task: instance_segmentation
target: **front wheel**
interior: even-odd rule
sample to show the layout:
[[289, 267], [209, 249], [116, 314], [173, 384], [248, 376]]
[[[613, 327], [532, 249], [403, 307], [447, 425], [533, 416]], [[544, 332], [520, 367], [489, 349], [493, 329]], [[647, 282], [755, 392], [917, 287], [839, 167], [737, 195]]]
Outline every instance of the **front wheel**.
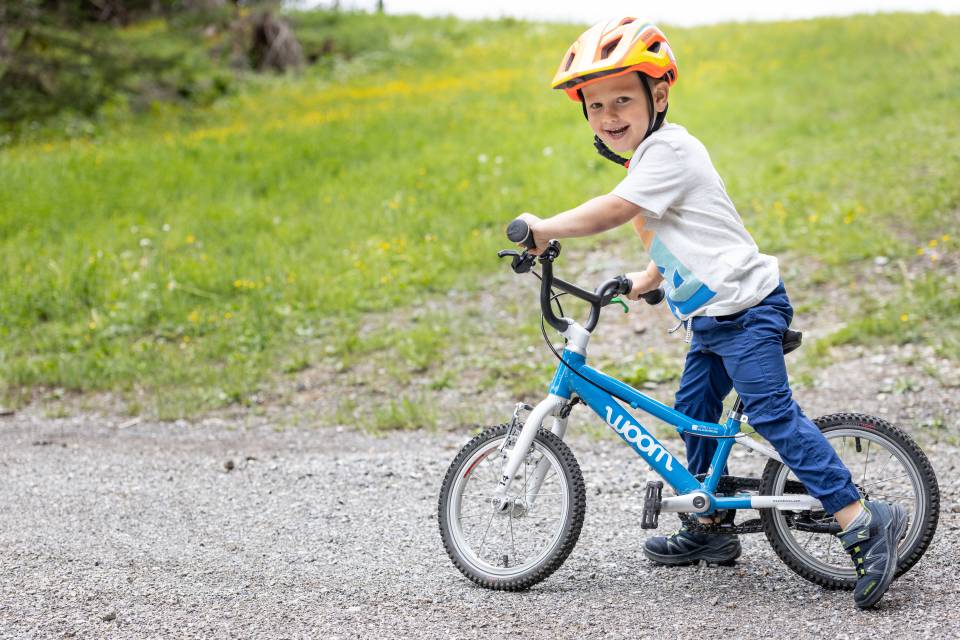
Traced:
[[[453, 460], [442, 482], [438, 507], [438, 521], [443, 544], [452, 561], [463, 574], [481, 586], [492, 589], [514, 591], [526, 589], [550, 576], [567, 558], [578, 540], [585, 513], [586, 492], [581, 472], [573, 454], [560, 438], [548, 431], [540, 429], [511, 483], [505, 506], [495, 505], [493, 499], [505, 462], [516, 438], [509, 438], [509, 425], [488, 428], [468, 442]], [[543, 478], [538, 492], [533, 490], [538, 469]]]
[[[814, 421], [852, 475], [855, 484], [865, 499], [900, 503], [909, 515], [908, 529], [898, 544], [898, 577], [910, 569], [925, 552], [935, 533], [939, 514], [939, 488], [933, 469], [924, 453], [904, 432], [882, 419], [861, 414], [841, 413], [818, 418]], [[852, 589], [856, 582], [856, 573], [836, 534], [840, 529], [833, 517], [821, 511], [799, 513], [770, 509], [761, 511], [761, 520], [765, 534], [776, 553], [790, 568], [803, 577], [826, 588]], [[800, 492], [802, 487], [793, 473], [781, 462], [772, 459], [767, 463], [761, 480], [760, 495], [776, 495]]]

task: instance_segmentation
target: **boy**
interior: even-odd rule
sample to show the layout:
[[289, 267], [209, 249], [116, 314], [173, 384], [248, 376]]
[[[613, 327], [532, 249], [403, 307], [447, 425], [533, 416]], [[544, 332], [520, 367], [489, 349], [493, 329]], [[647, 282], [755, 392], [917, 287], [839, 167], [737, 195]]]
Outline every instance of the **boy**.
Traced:
[[[898, 505], [862, 500], [850, 474], [828, 442], [792, 399], [780, 342], [794, 314], [780, 278], [776, 258], [762, 254], [746, 230], [702, 144], [679, 126], [665, 122], [669, 90], [677, 78], [677, 64], [664, 34], [654, 26], [626, 16], [597, 24], [580, 36], [564, 56], [552, 86], [580, 102], [602, 156], [628, 167], [628, 174], [612, 192], [546, 219], [523, 213], [537, 247], [544, 247], [549, 239], [591, 235], [631, 222], [652, 259], [644, 271], [626, 274], [634, 283], [630, 299], [663, 285], [670, 310], [683, 322], [690, 346], [674, 407], [699, 421], [720, 422], [723, 398], [735, 387], [743, 400], [750, 425], [773, 445], [789, 467], [841, 526], [840, 539], [852, 557], [858, 578], [853, 598], [861, 609], [875, 605], [892, 582], [897, 565], [897, 541], [906, 527], [906, 512]], [[647, 539], [643, 553], [655, 563], [675, 565], [698, 561], [729, 562], [740, 556], [741, 546], [735, 535], [710, 536], [682, 529], [672, 536]], [[707, 472], [716, 444], [712, 439], [685, 436], [689, 471], [695, 474]], [[616, 153], [634, 151], [629, 161]]]

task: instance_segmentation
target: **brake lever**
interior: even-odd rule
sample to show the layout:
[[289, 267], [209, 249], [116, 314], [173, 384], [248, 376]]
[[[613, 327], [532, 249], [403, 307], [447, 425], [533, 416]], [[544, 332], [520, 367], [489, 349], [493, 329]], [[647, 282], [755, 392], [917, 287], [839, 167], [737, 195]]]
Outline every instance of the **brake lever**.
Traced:
[[629, 313], [629, 308], [627, 304], [620, 296], [616, 296], [609, 301], [609, 304], [620, 304], [623, 308], [624, 313]]
[[530, 271], [537, 257], [525, 251], [522, 254], [514, 250], [502, 250], [498, 252], [498, 257], [502, 258], [508, 256], [512, 258], [511, 263], [511, 267], [515, 273], [526, 273]]

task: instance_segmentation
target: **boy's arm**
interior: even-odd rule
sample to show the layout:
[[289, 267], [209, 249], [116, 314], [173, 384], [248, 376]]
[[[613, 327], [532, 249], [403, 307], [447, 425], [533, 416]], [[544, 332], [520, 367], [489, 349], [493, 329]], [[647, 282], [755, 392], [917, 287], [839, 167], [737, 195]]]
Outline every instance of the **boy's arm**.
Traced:
[[551, 239], [586, 236], [600, 233], [624, 224], [642, 212], [640, 207], [618, 196], [607, 194], [592, 199], [574, 208], [545, 219], [541, 219], [529, 213], [524, 213], [519, 217], [525, 220], [532, 231], [534, 241], [538, 249], [535, 253]]

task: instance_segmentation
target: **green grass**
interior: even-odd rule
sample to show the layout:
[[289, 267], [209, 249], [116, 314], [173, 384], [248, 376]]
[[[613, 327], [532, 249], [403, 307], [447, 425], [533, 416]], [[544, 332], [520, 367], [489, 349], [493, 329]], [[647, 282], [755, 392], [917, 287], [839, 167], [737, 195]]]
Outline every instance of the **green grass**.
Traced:
[[[299, 76], [260, 79], [206, 109], [159, 106], [143, 115], [107, 110], [84, 138], [46, 131], [0, 150], [0, 393], [23, 403], [34, 389], [113, 390], [155, 414], [174, 418], [227, 403], [247, 403], [269, 377], [309, 367], [314, 358], [336, 357], [349, 369], [365, 358], [379, 359], [400, 381], [428, 374], [430, 363], [443, 357], [445, 340], [464, 339], [456, 316], [388, 326], [372, 337], [350, 330], [365, 313], [410, 309], [453, 288], [473, 290], [496, 268], [504, 224], [523, 210], [549, 215], [612, 188], [623, 173], [594, 154], [578, 106], [546, 88], [558, 58], [580, 28], [506, 21], [466, 22], [349, 14], [334, 24], [327, 14], [299, 16], [316, 44], [328, 29], [341, 35], [345, 54]], [[960, 17], [899, 15], [667, 30], [680, 61], [680, 79], [671, 96], [670, 118], [704, 140], [749, 228], [764, 251], [787, 256], [788, 286], [841, 287], [850, 294], [850, 325], [828, 343], [865, 339], [923, 340], [957, 357], [957, 233], [960, 216], [959, 84]], [[878, 254], [907, 265], [913, 279], [898, 277], [899, 296], [876, 302], [859, 276]], [[382, 418], [409, 423], [410, 408], [400, 400]], [[370, 34], [382, 34], [374, 51], [362, 53]]]

